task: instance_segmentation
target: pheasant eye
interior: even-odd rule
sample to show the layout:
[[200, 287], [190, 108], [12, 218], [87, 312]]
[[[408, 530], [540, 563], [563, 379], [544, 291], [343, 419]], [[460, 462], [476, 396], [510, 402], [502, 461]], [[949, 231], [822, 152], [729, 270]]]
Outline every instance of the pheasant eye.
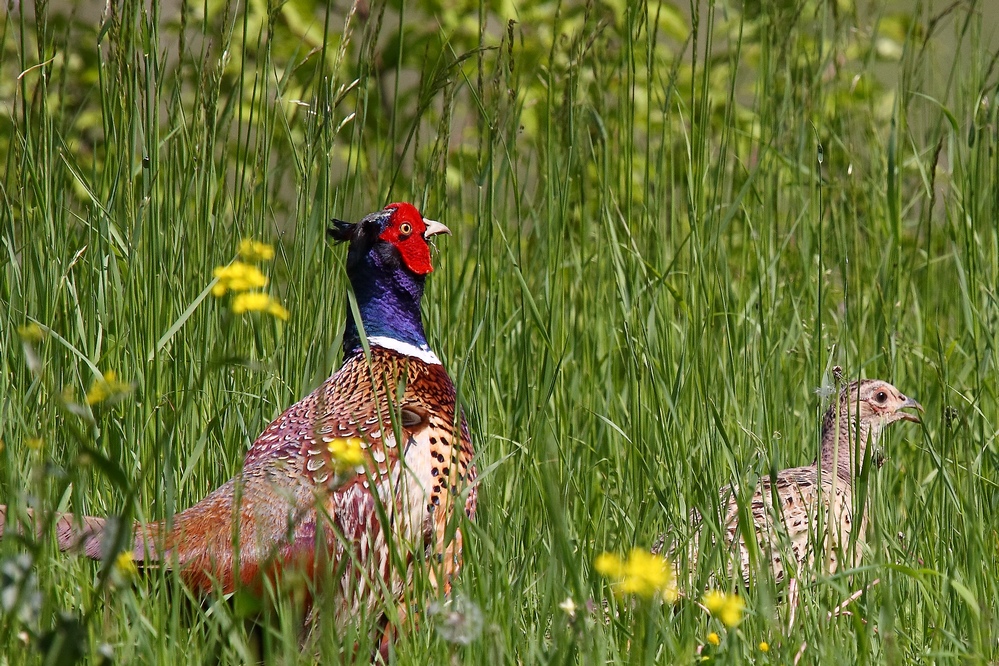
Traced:
[[879, 391], [876, 395], [875, 398], [877, 402], [882, 404], [886, 402], [888, 398], [887, 393], [883, 391]]
[[405, 236], [411, 234], [413, 229], [411, 224], [403, 222], [399, 227], [400, 235]]

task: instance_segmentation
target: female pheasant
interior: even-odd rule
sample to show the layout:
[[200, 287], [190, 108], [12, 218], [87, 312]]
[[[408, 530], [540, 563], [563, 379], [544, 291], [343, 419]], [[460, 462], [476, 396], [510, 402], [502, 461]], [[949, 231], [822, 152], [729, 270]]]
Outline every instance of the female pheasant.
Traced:
[[[474, 452], [464, 415], [457, 406], [455, 386], [425, 339], [420, 310], [426, 275], [433, 270], [427, 239], [450, 231], [442, 224], [426, 219], [409, 203], [396, 203], [353, 224], [335, 220], [328, 234], [336, 241], [349, 243], [346, 267], [360, 317], [359, 325], [349, 308], [343, 341], [344, 363], [319, 388], [281, 414], [252, 444], [240, 473], [198, 503], [167, 521], [135, 526], [134, 559], [178, 568], [185, 583], [199, 594], [216, 588], [227, 594], [240, 585], [258, 589], [263, 579], [292, 568], [314, 577], [323, 571], [341, 573], [341, 613], [377, 612], [400, 597], [415, 560], [427, 558], [431, 583], [447, 588], [461, 561], [462, 533], [456, 526], [455, 505], [462, 505], [467, 516], [473, 519], [476, 508]], [[106, 557], [104, 519], [65, 517], [58, 521], [59, 544], [64, 550], [80, 546], [91, 559]], [[364, 462], [345, 469], [335, 453], [359, 444]]]
[[[855, 548], [846, 565], [854, 564], [859, 560], [864, 528], [854, 535], [854, 470], [859, 469], [868, 445], [875, 445], [885, 427], [899, 420], [920, 421], [915, 415], [901, 411], [910, 407], [922, 411], [922, 406], [890, 384], [880, 380], [860, 380], [847, 384], [825, 413], [822, 422], [820, 464], [782, 470], [776, 474], [775, 483], [764, 477], [747, 504], [742, 504], [753, 523], [748, 530], [740, 526], [741, 514], [737, 491], [727, 485], [721, 492], [722, 509], [725, 519], [723, 537], [728, 548], [738, 547], [743, 580], [748, 584], [752, 567], [744, 536], [754, 535], [763, 556], [769, 559], [776, 580], [781, 580], [787, 572], [792, 575], [815, 558], [815, 544], [823, 544], [822, 556], [827, 557], [831, 572], [837, 570], [840, 557], [848, 553], [851, 542]], [[652, 549], [660, 553], [666, 542], [665, 534]], [[696, 563], [697, 551], [691, 548], [690, 565]]]

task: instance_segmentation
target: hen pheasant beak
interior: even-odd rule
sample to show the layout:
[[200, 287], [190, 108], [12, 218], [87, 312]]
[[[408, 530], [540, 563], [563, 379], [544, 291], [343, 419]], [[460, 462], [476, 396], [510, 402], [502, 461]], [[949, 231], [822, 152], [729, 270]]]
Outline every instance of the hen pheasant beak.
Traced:
[[428, 239], [433, 236], [440, 234], [444, 234], [451, 235], [450, 229], [440, 222], [434, 220], [424, 219], [424, 222], [426, 226], [426, 230], [423, 238]]
[[[925, 411], [922, 405], [912, 398], [907, 398], [898, 409], [900, 410], [909, 408], [913, 408], [921, 412]], [[919, 416], [914, 414], [899, 412], [901, 419], [919, 423], [920, 421]]]

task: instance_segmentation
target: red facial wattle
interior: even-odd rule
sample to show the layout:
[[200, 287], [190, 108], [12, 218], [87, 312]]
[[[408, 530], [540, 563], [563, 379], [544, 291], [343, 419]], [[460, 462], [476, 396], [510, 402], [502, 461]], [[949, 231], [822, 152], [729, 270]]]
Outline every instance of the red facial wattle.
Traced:
[[424, 236], [427, 228], [423, 217], [415, 207], [408, 203], [396, 203], [388, 205], [385, 210], [393, 210], [388, 225], [378, 238], [394, 245], [398, 250], [405, 266], [412, 272], [418, 275], [425, 275], [433, 271], [429, 247]]

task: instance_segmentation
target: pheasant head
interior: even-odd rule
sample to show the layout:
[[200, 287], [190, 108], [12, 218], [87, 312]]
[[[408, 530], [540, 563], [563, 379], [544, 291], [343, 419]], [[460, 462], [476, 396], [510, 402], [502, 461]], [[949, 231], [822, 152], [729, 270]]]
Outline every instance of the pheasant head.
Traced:
[[901, 420], [919, 422], [918, 416], [902, 410], [912, 408], [923, 412], [922, 406], [915, 400], [906, 396], [890, 383], [874, 379], [865, 379], [849, 383], [841, 390], [838, 399], [832, 403], [824, 415], [822, 427], [822, 464], [825, 469], [837, 468], [842, 476], [850, 479], [851, 457], [856, 452], [862, 458], [867, 445], [875, 445], [884, 427]]
[[[413, 205], [406, 203], [392, 203], [383, 210], [368, 215], [354, 224], [335, 219], [328, 233], [335, 241], [349, 243], [346, 269], [356, 300], [363, 330], [369, 341], [393, 348], [412, 347], [418, 352], [431, 353], [427, 345], [423, 328], [420, 307], [426, 277], [433, 269], [428, 241], [434, 234], [451, 234], [447, 227], [439, 222], [425, 219]], [[352, 309], [348, 308], [343, 344], [345, 354], [356, 353], [361, 347], [360, 336]]]

